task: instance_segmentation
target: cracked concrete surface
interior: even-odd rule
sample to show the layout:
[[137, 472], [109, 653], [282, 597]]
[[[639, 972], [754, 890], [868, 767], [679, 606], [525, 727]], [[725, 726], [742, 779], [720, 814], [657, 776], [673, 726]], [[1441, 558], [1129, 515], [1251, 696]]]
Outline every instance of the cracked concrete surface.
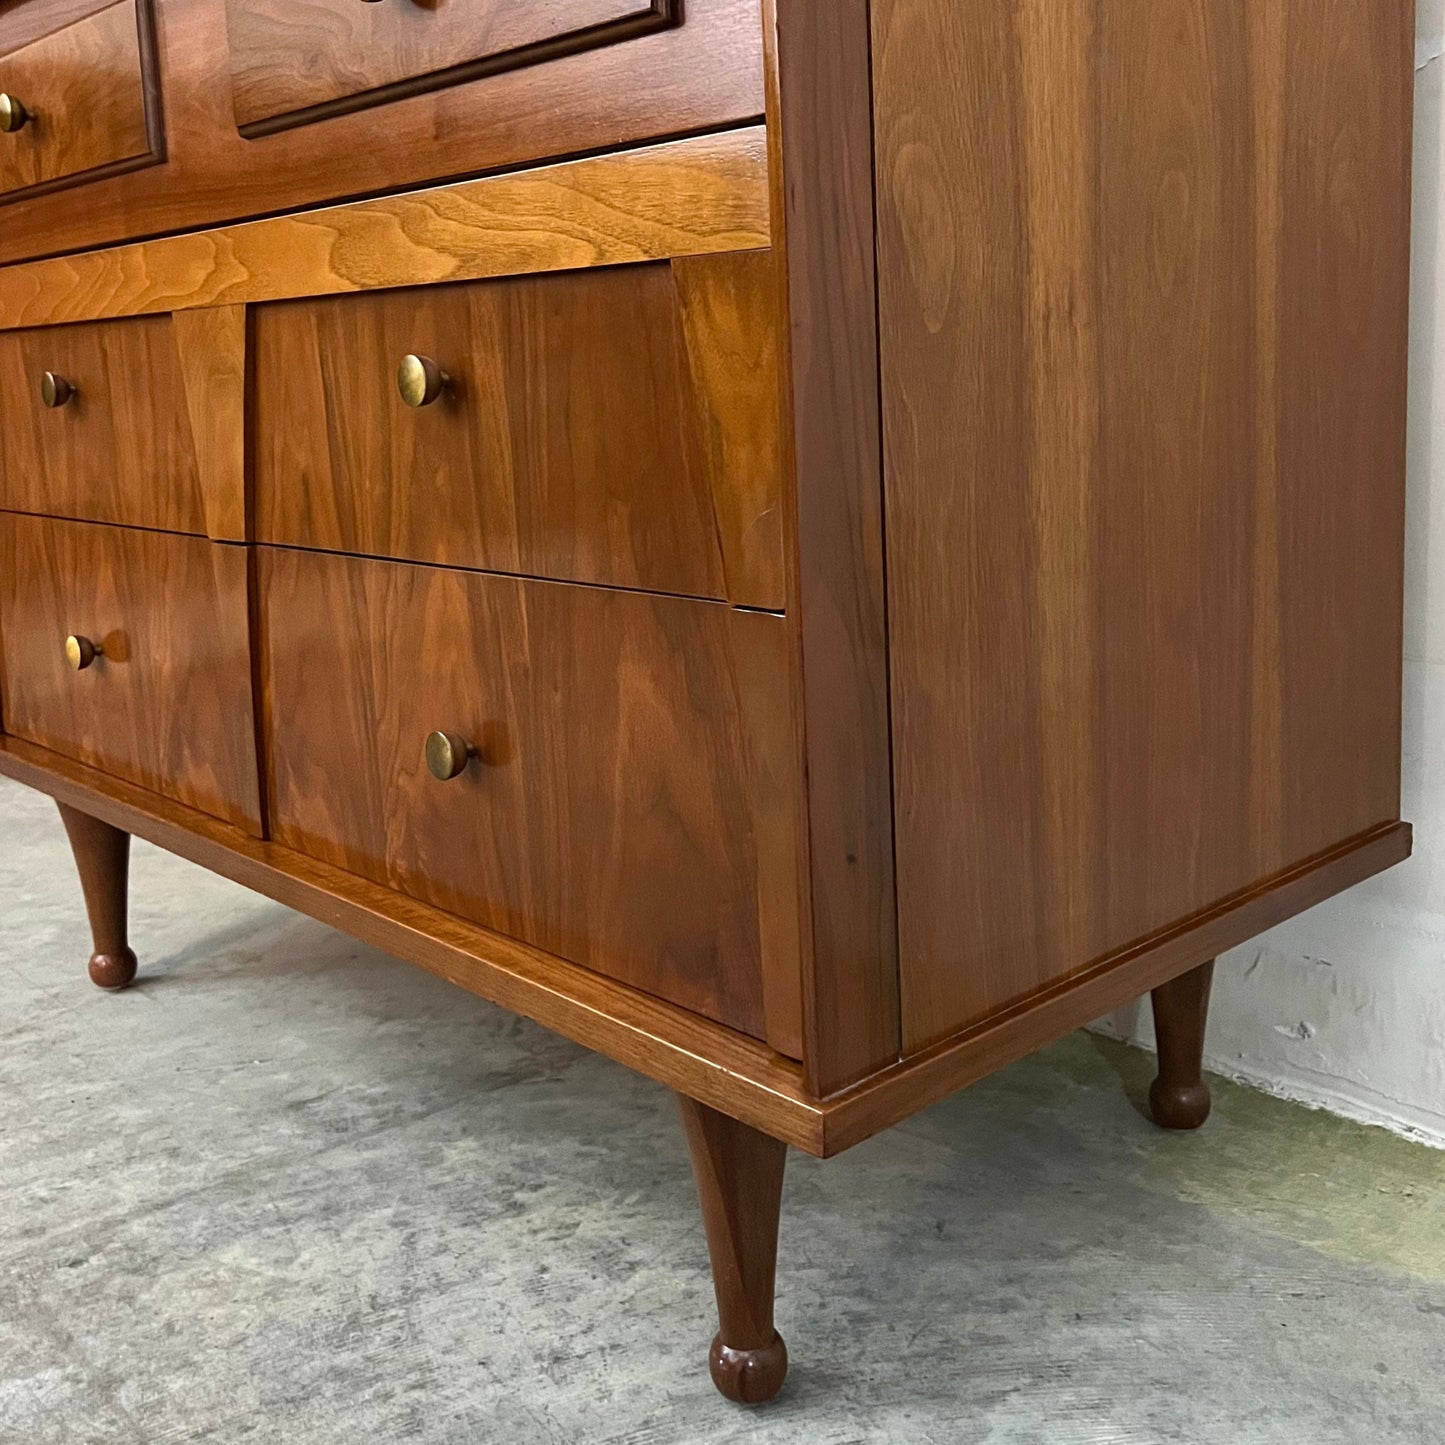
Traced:
[[5, 1445], [187, 1442], [632, 1442], [1027, 1442], [1031, 1445], [1380, 1445], [1438, 1441], [1445, 1402], [1445, 1155], [1224, 1084], [1204, 1133], [1181, 1139], [1156, 1133], [1139, 1114], [1149, 1059], [1081, 1034], [836, 1160], [789, 1162], [777, 1314], [795, 1363], [784, 1396], [764, 1412], [739, 1411], [713, 1394], [704, 1363], [713, 1317], [701, 1235], [678, 1122], [665, 1091], [416, 971], [145, 846], [136, 849], [132, 912], [143, 985], [113, 998], [91, 989], [80, 894], [52, 805], [0, 783], [0, 1441]]

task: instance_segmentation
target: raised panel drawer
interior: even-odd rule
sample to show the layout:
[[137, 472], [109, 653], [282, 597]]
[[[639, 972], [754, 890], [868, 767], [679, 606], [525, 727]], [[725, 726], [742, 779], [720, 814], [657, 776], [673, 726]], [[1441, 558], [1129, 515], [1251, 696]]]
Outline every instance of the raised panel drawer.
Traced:
[[0, 57], [0, 195], [0, 199], [33, 194], [153, 163], [162, 157], [163, 147], [151, 70], [149, 12], [134, 0], [121, 1]]
[[0, 654], [4, 658], [3, 719], [5, 731], [248, 829], [259, 832], [260, 810], [248, 629], [247, 557], [245, 549], [194, 538], [9, 514], [0, 516]]
[[[774, 271], [770, 253], [752, 252], [267, 306], [254, 317], [257, 536], [268, 542], [718, 599], [778, 611], [785, 602]], [[398, 393], [398, 364], [408, 355], [424, 357], [449, 378], [431, 404], [409, 408]]]
[[521, 66], [562, 53], [614, 44], [679, 22], [682, 0], [440, 0], [226, 0], [235, 112], [242, 133], [253, 134]]
[[[263, 700], [273, 836], [283, 843], [756, 1036], [796, 1056], [800, 1032], [794, 741], [789, 704], [788, 631], [783, 619], [707, 603], [296, 551], [260, 550]], [[427, 741], [433, 733], [452, 734], [460, 775], [443, 782], [427, 766]]]
[[[0, 508], [181, 532], [206, 533], [206, 517], [173, 322], [169, 315], [118, 321], [0, 333]], [[46, 393], [45, 375], [55, 377], [54, 389]]]

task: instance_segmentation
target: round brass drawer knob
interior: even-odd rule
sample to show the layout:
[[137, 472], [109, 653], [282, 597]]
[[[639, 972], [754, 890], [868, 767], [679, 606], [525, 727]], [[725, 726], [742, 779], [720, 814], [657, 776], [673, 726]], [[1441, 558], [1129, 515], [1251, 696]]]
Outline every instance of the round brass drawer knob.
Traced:
[[41, 399], [46, 408], [57, 409], [66, 405], [75, 394], [76, 388], [67, 378], [47, 370], [42, 376], [41, 385]]
[[397, 372], [397, 387], [403, 401], [408, 407], [419, 408], [431, 405], [439, 399], [450, 382], [450, 377], [433, 358], [410, 353], [402, 359]]
[[100, 657], [104, 655], [102, 647], [82, 635], [70, 635], [65, 642], [65, 655], [69, 666], [76, 672], [88, 669]]
[[459, 777], [466, 769], [474, 751], [465, 739], [454, 733], [438, 731], [428, 735], [425, 747], [425, 757], [428, 770], [440, 781], [448, 781]]
[[13, 96], [0, 92], [0, 132], [11, 133], [21, 130], [31, 118], [30, 113], [20, 100]]

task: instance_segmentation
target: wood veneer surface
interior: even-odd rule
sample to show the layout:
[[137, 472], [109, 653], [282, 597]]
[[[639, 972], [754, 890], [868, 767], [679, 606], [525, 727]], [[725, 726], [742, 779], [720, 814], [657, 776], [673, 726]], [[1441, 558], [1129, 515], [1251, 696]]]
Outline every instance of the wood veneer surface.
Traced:
[[0, 330], [170, 311], [632, 263], [766, 248], [770, 242], [767, 143], [763, 127], [728, 132], [317, 210], [0, 268]]
[[1086, 968], [1111, 951], [1399, 814], [1403, 474], [1411, 107], [1411, 5], [1367, 0], [1263, 0], [1247, 5], [1098, 0], [1044, 6], [1011, 1], [880, 0], [874, 7], [881, 320], [901, 970], [905, 1048], [916, 1050]]
[[679, 19], [673, 0], [469, 0], [464, 4], [360, 4], [347, 0], [225, 0], [236, 120], [251, 135], [258, 123], [281, 117], [293, 123], [306, 118], [295, 114], [345, 102], [363, 103], [378, 89], [390, 95], [405, 81], [422, 90], [447, 83], [459, 68], [503, 70], [528, 64], [536, 56], [619, 43]]
[[[3, 714], [7, 731], [255, 833], [261, 826], [248, 627], [246, 550], [191, 537], [0, 513], [0, 645], [4, 659]], [[69, 634], [84, 636], [103, 651], [91, 666], [77, 673], [67, 663], [64, 646]]]
[[[204, 535], [207, 529], [205, 498], [183, 380], [182, 357], [170, 316], [155, 316], [108, 323], [0, 333], [0, 508]], [[71, 400], [53, 410], [42, 403], [41, 379], [48, 370], [75, 387]]]
[[[784, 594], [774, 261], [765, 251], [638, 267], [596, 270], [257, 308], [254, 315], [256, 536], [262, 541], [713, 598], [758, 609], [783, 610]], [[450, 378], [439, 401], [409, 409], [397, 395], [396, 365], [407, 352], [432, 357]]]
[[[764, 109], [761, 29], [755, 0], [688, 0], [683, 22], [629, 39], [249, 140], [238, 133], [233, 105], [225, 0], [156, 0], [157, 51], [165, 103], [166, 163], [37, 200], [15, 201], [0, 232], [0, 265], [36, 256], [75, 251], [467, 176], [733, 126], [760, 117]], [[276, 63], [295, 66], [289, 54]]]
[[[268, 548], [258, 554], [263, 700], [273, 836], [284, 844], [640, 988], [796, 1054], [800, 1029], [794, 803], [785, 624], [777, 617], [673, 598]], [[424, 766], [424, 742], [433, 730], [457, 734], [477, 752], [462, 776], [440, 783]]]
[[21, 192], [74, 182], [91, 172], [126, 169], [160, 158], [159, 117], [150, 113], [154, 104], [141, 45], [141, 24], [149, 26], [149, 11], [140, 11], [137, 0], [123, 0], [0, 55], [0, 89], [23, 102], [30, 119], [18, 130], [0, 135], [0, 201]]
[[802, 887], [810, 902], [806, 983], [809, 1083], [827, 1094], [896, 1059], [900, 1049], [896, 904], [894, 891], [873, 204], [868, 12], [866, 0], [792, 0], [765, 8], [772, 89], [768, 127], [773, 140], [773, 221], [779, 250], [786, 258], [783, 307], [788, 318], [787, 401], [797, 566], [791, 613], [796, 628], [798, 693], [808, 784], [808, 864]]

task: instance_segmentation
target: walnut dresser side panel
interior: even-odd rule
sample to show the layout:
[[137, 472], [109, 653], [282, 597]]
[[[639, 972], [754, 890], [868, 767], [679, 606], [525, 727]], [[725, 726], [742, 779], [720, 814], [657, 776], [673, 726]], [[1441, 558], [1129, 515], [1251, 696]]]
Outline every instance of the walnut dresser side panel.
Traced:
[[1413, 30], [1409, 0], [1259, 0], [1247, 5], [1084, 0], [1042, 6], [1015, 0], [876, 0], [873, 8], [888, 561], [904, 1044], [911, 1051], [965, 1030], [1399, 818], [1405, 371]]

